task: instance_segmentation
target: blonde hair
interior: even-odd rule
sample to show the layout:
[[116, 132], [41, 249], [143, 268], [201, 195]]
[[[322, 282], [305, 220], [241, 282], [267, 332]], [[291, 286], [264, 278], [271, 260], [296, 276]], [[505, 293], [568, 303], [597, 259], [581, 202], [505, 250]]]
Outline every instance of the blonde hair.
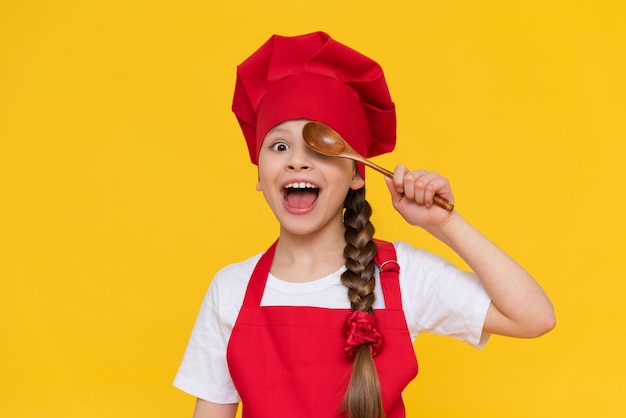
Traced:
[[[348, 288], [348, 297], [353, 311], [363, 311], [373, 315], [373, 311], [375, 280], [375, 265], [374, 258], [377, 252], [377, 248], [373, 238], [375, 230], [370, 220], [372, 212], [371, 207], [365, 198], [365, 187], [357, 190], [349, 190], [344, 203], [345, 245], [344, 251], [345, 262], [347, 269], [341, 276], [342, 283]], [[348, 418], [384, 418], [380, 384], [377, 371], [370, 348], [370, 344], [363, 344], [356, 350], [351, 377], [341, 408], [347, 413]]]

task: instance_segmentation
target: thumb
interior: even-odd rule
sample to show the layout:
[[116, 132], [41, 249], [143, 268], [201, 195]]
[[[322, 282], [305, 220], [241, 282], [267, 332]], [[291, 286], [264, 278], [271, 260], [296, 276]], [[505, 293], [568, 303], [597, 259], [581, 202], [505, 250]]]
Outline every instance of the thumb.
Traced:
[[393, 202], [397, 202], [402, 199], [403, 195], [403, 193], [398, 191], [396, 186], [392, 178], [385, 177], [385, 181], [391, 195], [392, 199]]

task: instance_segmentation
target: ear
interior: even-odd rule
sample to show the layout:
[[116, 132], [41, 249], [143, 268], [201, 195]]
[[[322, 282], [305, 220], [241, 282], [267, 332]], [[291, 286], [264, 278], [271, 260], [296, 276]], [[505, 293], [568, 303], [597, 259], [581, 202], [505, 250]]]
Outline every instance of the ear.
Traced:
[[258, 191], [262, 191], [262, 188], [260, 180], [260, 175], [258, 169], [258, 165], [257, 167], [257, 179], [256, 190]]
[[365, 181], [358, 170], [355, 167], [355, 171], [351, 182], [350, 187], [353, 190], [357, 190], [365, 186]]

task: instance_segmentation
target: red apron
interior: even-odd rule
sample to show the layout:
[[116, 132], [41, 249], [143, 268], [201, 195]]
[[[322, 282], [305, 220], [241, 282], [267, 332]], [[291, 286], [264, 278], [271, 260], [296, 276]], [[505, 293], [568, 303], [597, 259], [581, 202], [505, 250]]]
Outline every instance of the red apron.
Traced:
[[[351, 310], [290, 306], [260, 306], [276, 246], [275, 242], [258, 262], [249, 282], [242, 307], [228, 343], [227, 358], [231, 376], [242, 401], [244, 418], [280, 418], [285, 417], [338, 418], [345, 417], [340, 408], [350, 377], [353, 361], [343, 350], [345, 339], [341, 330], [346, 316]], [[417, 363], [402, 307], [398, 275], [398, 265], [394, 262], [385, 263], [386, 260], [395, 260], [395, 249], [391, 243], [377, 241], [379, 250], [376, 263], [383, 266], [380, 281], [383, 291], [386, 308], [374, 310], [384, 339], [380, 352], [374, 358], [379, 375], [382, 391], [383, 405], [387, 418], [405, 418], [405, 410], [400, 394], [417, 373]]]

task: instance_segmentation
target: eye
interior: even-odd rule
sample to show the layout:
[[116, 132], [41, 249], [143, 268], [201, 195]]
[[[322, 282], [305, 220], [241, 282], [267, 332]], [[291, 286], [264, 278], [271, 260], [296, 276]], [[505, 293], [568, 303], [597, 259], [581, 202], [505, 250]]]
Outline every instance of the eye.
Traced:
[[275, 151], [281, 152], [289, 150], [289, 145], [286, 143], [282, 141], [276, 141], [270, 145], [270, 149], [274, 150]]

